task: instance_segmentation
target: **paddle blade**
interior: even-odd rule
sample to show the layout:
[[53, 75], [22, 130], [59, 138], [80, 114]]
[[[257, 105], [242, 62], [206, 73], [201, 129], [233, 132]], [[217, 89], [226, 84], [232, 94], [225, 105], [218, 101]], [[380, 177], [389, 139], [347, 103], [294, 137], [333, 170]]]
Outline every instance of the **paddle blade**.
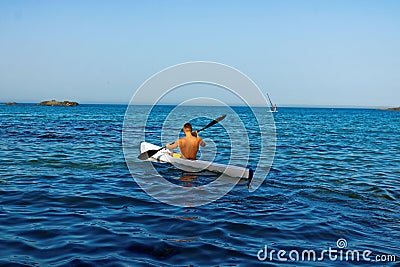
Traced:
[[196, 132], [198, 132], [202, 131], [210, 127], [223, 120], [227, 115], [225, 114], [216, 119], [210, 122], [208, 125], [201, 129]]
[[163, 148], [156, 150], [149, 150], [140, 154], [139, 156], [138, 154], [138, 159], [142, 160], [146, 160], [151, 157], [155, 155], [156, 153], [162, 149]]
[[225, 114], [221, 116], [218, 118], [214, 120], [217, 122], [219, 122], [223, 120], [227, 115]]

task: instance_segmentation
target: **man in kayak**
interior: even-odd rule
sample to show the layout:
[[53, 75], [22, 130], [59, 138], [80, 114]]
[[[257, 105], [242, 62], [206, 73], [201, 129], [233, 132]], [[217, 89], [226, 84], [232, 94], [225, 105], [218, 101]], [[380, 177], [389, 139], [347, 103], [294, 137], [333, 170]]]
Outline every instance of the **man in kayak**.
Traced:
[[197, 132], [192, 133], [192, 126], [190, 123], [186, 123], [183, 128], [185, 135], [186, 136], [177, 140], [173, 143], [171, 144], [167, 144], [166, 147], [171, 150], [175, 149], [175, 148], [179, 147], [181, 152], [182, 156], [187, 159], [196, 159], [196, 156], [200, 146], [204, 147], [206, 145], [204, 141], [197, 134]]

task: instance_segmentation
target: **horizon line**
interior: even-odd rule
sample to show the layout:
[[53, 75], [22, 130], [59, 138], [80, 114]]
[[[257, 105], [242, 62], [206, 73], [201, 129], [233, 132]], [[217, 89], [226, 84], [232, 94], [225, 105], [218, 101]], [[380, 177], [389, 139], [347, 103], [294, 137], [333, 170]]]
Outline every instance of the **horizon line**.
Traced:
[[[350, 105], [334, 105], [336, 104], [328, 105], [300, 104], [283, 104], [277, 107], [280, 108], [356, 108], [354, 109], [361, 108], [367, 108], [375, 109], [384, 108], [388, 108], [388, 106], [384, 106]], [[79, 105], [124, 105], [128, 106], [131, 103], [113, 102], [84, 102], [80, 103], [78, 102]], [[202, 107], [206, 106], [213, 107], [222, 107], [225, 105], [203, 104], [183, 104], [183, 106], [187, 106]], [[6, 101], [2, 101], [0, 104], [3, 105], [14, 102], [18, 105], [22, 105], [26, 104], [30, 105], [39, 104], [35, 102], [24, 102]], [[176, 106], [180, 104], [172, 103], [159, 103], [156, 105], [167, 106]], [[248, 105], [239, 104], [227, 104], [228, 106], [235, 107], [245, 107]], [[249, 107], [253, 107], [260, 108], [258, 107], [270, 108], [270, 106], [258, 105], [249, 105]], [[145, 103], [135, 104], [138, 105], [149, 106], [153, 104]], [[392, 107], [394, 106], [389, 106]]]

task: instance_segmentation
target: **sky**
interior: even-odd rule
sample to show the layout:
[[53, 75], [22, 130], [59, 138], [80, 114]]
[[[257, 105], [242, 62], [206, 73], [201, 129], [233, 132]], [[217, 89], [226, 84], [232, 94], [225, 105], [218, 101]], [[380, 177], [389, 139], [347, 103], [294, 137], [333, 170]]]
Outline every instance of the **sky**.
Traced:
[[[35, 102], [52, 99], [77, 101], [81, 103], [128, 103], [139, 86], [155, 73], [173, 65], [191, 61], [209, 61], [222, 63], [238, 69], [249, 77], [280, 106], [343, 106], [366, 107], [400, 106], [400, 1], [377, 0], [287, 1], [90, 1], [16, 1], [0, 0], [0, 101]], [[188, 86], [187, 90], [165, 99], [166, 103], [179, 103], [193, 96], [193, 86]], [[213, 88], [205, 86], [196, 88], [205, 96], [213, 97]], [[235, 99], [219, 92], [218, 96], [235, 105]], [[259, 98], [246, 96], [254, 105], [261, 104]]]

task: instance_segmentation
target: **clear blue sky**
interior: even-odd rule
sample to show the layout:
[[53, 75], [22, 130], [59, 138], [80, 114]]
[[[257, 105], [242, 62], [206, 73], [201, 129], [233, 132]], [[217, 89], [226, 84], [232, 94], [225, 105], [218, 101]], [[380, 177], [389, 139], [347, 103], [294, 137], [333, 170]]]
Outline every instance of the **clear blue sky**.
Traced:
[[169, 66], [187, 61], [201, 60], [218, 62], [233, 66], [248, 75], [263, 89], [267, 90], [278, 105], [336, 105], [359, 106], [400, 106], [400, 1], [370, 1], [366, 0], [352, 1], [182, 1], [2, 1], [0, 3], [0, 101], [37, 102], [47, 99], [76, 100], [80, 102], [115, 103], [128, 103], [134, 92], [148, 77]]

